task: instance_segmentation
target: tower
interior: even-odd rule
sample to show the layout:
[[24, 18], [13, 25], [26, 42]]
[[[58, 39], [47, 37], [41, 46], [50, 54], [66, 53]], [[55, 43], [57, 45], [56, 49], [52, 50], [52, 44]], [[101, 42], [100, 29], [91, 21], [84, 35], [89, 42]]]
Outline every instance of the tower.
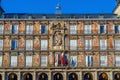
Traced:
[[113, 13], [118, 15], [119, 18], [120, 16], [120, 0], [116, 0], [116, 6], [113, 11]]
[[61, 14], [62, 13], [61, 8], [60, 1], [58, 1], [58, 4], [56, 6], [56, 10], [55, 14]]

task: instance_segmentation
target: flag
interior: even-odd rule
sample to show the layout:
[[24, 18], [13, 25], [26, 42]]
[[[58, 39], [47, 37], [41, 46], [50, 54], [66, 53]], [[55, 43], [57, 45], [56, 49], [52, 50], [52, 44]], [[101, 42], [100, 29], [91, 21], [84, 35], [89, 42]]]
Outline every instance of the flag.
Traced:
[[70, 66], [75, 67], [76, 66], [77, 58], [76, 56], [71, 56], [70, 59]]
[[65, 65], [66, 63], [67, 65], [67, 58], [65, 54], [63, 52], [62, 54], [61, 52], [60, 57], [61, 64]]

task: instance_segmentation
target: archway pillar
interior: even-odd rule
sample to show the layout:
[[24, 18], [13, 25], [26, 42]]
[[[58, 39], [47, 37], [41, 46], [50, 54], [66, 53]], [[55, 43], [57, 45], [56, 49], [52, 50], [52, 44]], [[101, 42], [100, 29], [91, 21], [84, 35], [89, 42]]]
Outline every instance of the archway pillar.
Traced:
[[33, 80], [36, 80], [36, 74], [34, 70], [33, 75]]
[[78, 74], [78, 80], [82, 80], [82, 73], [81, 70]]
[[63, 80], [67, 80], [67, 76], [65, 75], [68, 73], [64, 72], [63, 72], [62, 76], [63, 74]]
[[94, 73], [95, 76], [93, 76], [93, 79], [98, 80], [98, 75], [96, 70]]
[[18, 79], [19, 80], [21, 80], [20, 76], [20, 72], [17, 73]]
[[110, 76], [109, 79], [112, 80], [113, 80], [113, 72], [111, 71], [109, 75]]
[[5, 80], [5, 72], [4, 72], [0, 75], [2, 75], [2, 80]]
[[52, 79], [51, 78], [51, 72], [52, 74], [51, 70], [48, 74], [48, 80], [54, 80]]

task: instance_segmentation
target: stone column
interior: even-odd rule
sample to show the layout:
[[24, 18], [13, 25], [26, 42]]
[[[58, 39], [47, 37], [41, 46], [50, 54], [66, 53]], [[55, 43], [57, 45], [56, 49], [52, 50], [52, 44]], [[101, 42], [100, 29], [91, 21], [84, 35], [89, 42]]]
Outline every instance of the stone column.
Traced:
[[48, 74], [48, 80], [53, 80], [51, 77], [51, 70]]
[[33, 80], [36, 80], [36, 71], [34, 71], [33, 74]]
[[78, 74], [78, 80], [82, 80], [82, 73], [81, 70]]
[[67, 80], [67, 75], [66, 74], [68, 73], [64, 72], [63, 72], [62, 76], [63, 74], [63, 80]]
[[5, 80], [5, 72], [4, 72], [0, 75], [2, 75], [2, 80]]
[[111, 71], [109, 75], [109, 80], [113, 80], [113, 72]]
[[95, 71], [93, 77], [94, 80], [98, 80], [97, 75], [97, 71]]
[[19, 80], [21, 80], [20, 73], [20, 72], [17, 73], [18, 79]]

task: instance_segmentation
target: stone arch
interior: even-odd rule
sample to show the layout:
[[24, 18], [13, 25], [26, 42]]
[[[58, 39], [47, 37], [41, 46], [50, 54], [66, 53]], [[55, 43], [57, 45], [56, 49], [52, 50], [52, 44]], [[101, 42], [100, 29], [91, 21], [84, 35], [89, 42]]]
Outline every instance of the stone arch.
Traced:
[[17, 76], [18, 75], [14, 73], [10, 73], [8, 76], [8, 80], [18, 80]]
[[108, 76], [107, 73], [103, 72], [101, 74], [100, 72], [99, 79], [100, 80], [108, 80]]
[[25, 73], [24, 76], [24, 80], [33, 80], [33, 77], [31, 73]]
[[93, 76], [92, 73], [88, 72], [89, 73], [85, 73], [84, 76], [84, 80], [93, 80]]
[[48, 80], [48, 75], [46, 73], [42, 73], [39, 75], [39, 79], [37, 80]]
[[69, 80], [78, 80], [78, 75], [75, 73], [70, 73], [69, 76]]
[[120, 80], [120, 73], [118, 72], [119, 73], [115, 73], [114, 76], [114, 80]]
[[63, 80], [63, 75], [61, 73], [57, 73], [53, 76], [53, 80]]

